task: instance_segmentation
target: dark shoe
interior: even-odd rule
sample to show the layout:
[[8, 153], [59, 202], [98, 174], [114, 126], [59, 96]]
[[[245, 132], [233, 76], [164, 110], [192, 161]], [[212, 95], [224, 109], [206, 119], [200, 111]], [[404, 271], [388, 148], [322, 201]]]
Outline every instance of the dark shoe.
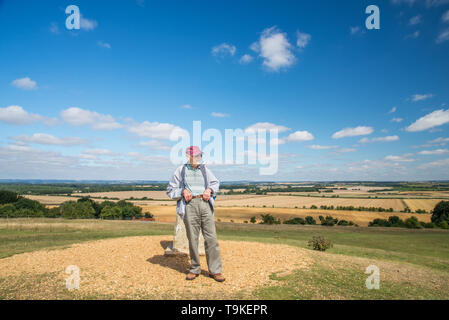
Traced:
[[186, 280], [194, 280], [197, 276], [198, 278], [199, 274], [195, 274], [191, 272], [190, 271], [186, 277]]
[[225, 279], [221, 273], [214, 274], [210, 273], [209, 272], [209, 276], [215, 280], [219, 282], [221, 282], [225, 281]]

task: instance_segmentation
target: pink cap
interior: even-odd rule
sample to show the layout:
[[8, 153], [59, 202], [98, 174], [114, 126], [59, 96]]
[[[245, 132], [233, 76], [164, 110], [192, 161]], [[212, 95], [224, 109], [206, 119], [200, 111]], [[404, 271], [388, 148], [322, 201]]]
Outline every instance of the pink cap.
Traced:
[[186, 149], [186, 154], [190, 156], [196, 156], [202, 154], [202, 152], [199, 147], [195, 146], [191, 146]]

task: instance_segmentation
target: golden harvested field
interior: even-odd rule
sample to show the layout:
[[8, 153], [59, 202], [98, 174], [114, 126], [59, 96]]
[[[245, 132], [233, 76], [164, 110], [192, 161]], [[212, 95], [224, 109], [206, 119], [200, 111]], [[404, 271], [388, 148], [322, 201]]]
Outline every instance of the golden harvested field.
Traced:
[[[270, 208], [274, 205], [275, 208], [304, 208], [309, 209], [313, 204], [319, 208], [322, 205], [331, 206], [352, 206], [357, 207], [361, 206], [366, 207], [381, 207], [386, 209], [393, 208], [394, 211], [403, 211], [406, 205], [414, 211], [418, 209], [423, 209], [430, 212], [440, 200], [436, 199], [368, 199], [364, 198], [360, 199], [354, 198], [332, 198], [292, 196], [284, 195], [222, 195], [216, 198], [216, 207], [247, 207]], [[130, 202], [140, 206], [171, 206], [177, 203], [173, 200], [169, 200], [164, 191], [152, 191], [145, 192], [146, 196], [161, 199], [159, 200], [131, 200]], [[25, 195], [25, 197], [35, 200], [47, 205], [58, 205], [63, 202], [71, 200], [76, 201], [77, 197], [36, 195]], [[139, 197], [143, 195], [139, 192], [118, 192], [98, 193], [90, 194], [96, 196], [99, 194], [125, 199], [129, 197]], [[104, 199], [93, 199], [101, 203]]]
[[[237, 223], [243, 223], [245, 220], [249, 222], [251, 216], [255, 216], [259, 223], [261, 219], [260, 215], [269, 213], [282, 221], [297, 217], [313, 216], [318, 221], [320, 215], [324, 216], [329, 215], [339, 219], [349, 220], [361, 226], [367, 226], [369, 222], [377, 218], [386, 219], [390, 216], [394, 215], [398, 216], [403, 220], [413, 216], [417, 217], [419, 221], [430, 222], [431, 214], [414, 214], [395, 212], [396, 213], [374, 212], [369, 212], [334, 210], [318, 210], [286, 208], [257, 208], [235, 207], [217, 207], [215, 210], [215, 220], [219, 219], [223, 222], [231, 222], [231, 220]], [[143, 206], [143, 212], [150, 212], [155, 216], [156, 221], [169, 222], [174, 222], [176, 218], [176, 206]]]
[[321, 205], [346, 206], [352, 206], [357, 207], [361, 206], [366, 207], [382, 207], [386, 209], [391, 208], [395, 211], [402, 211], [405, 207], [401, 199], [356, 199], [334, 198], [309, 197], [276, 195], [258, 196], [252, 195], [240, 198], [235, 198], [235, 196], [222, 196], [217, 198], [216, 205], [229, 207], [230, 206], [246, 207], [247, 205], [251, 206], [262, 207], [264, 206], [269, 207], [275, 206], [281, 208], [295, 208], [295, 206], [299, 208], [305, 207], [308, 208], [313, 205], [320, 207]]
[[416, 211], [417, 209], [421, 209], [425, 210], [429, 212], [434, 209], [435, 205], [441, 201], [442, 200], [436, 199], [404, 199], [404, 201], [407, 205], [412, 211]]
[[119, 198], [120, 200], [124, 199], [128, 199], [132, 197], [137, 198], [141, 198], [146, 197], [150, 199], [166, 199], [168, 198], [165, 191], [117, 191], [113, 192], [104, 192], [82, 193], [75, 193], [71, 196], [83, 196], [98, 197]]

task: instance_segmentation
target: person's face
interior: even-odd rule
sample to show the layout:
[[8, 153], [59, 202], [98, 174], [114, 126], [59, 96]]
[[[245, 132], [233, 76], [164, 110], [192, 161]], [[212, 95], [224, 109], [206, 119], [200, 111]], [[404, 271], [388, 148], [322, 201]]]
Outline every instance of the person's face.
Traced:
[[201, 163], [202, 155], [200, 154], [201, 155], [191, 156], [189, 155], [187, 156], [191, 165], [194, 166], [196, 166], [200, 164]]

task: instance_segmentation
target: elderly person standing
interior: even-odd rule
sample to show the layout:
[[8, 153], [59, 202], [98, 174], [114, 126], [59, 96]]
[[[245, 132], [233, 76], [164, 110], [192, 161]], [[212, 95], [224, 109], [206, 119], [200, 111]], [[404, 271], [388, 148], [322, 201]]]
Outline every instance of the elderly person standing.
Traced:
[[222, 274], [222, 266], [219, 247], [217, 239], [214, 218], [214, 200], [219, 188], [219, 182], [212, 172], [201, 163], [203, 152], [196, 146], [191, 146], [186, 149], [186, 155], [189, 161], [176, 169], [172, 178], [167, 187], [167, 195], [172, 199], [177, 200], [177, 214], [181, 215], [184, 222], [189, 243], [189, 249], [191, 265], [186, 280], [193, 280], [201, 273], [198, 245], [199, 234], [202, 230], [205, 242], [205, 251], [209, 272], [209, 276], [220, 282], [225, 280]]

